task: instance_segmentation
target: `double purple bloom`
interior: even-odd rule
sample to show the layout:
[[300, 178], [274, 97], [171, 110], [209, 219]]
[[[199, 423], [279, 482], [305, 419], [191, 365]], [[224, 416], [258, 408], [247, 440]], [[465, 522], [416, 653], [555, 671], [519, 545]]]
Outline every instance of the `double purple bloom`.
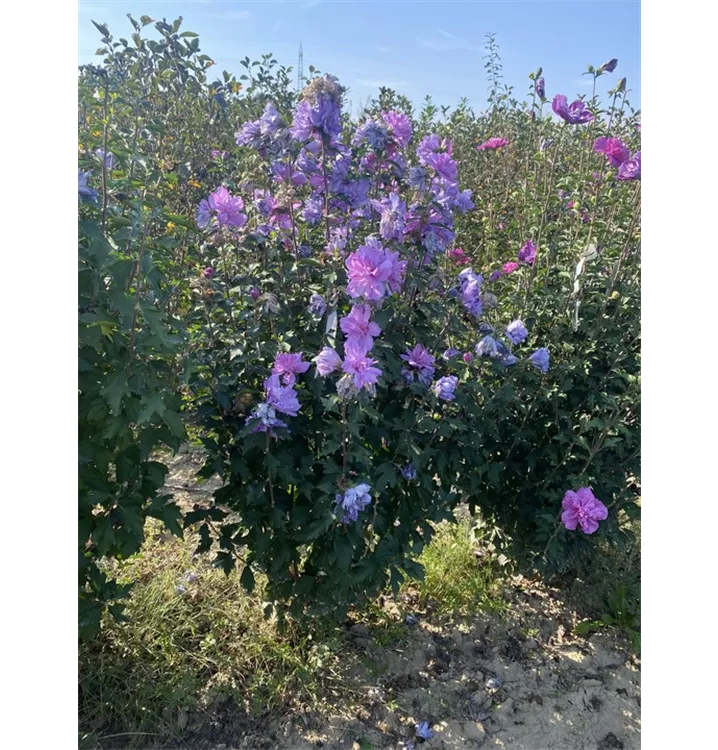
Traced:
[[584, 487], [574, 491], [568, 490], [565, 494], [562, 504], [563, 512], [560, 518], [567, 529], [574, 530], [580, 525], [583, 532], [587, 534], [592, 534], [598, 529], [599, 521], [604, 520], [608, 517], [608, 510], [604, 504], [596, 498], [590, 488]]
[[399, 357], [408, 364], [411, 369], [403, 368], [402, 373], [409, 382], [413, 382], [415, 374], [420, 383], [428, 387], [433, 377], [435, 370], [434, 366], [435, 358], [423, 345], [418, 344], [412, 349], [407, 351]]
[[603, 153], [607, 158], [612, 167], [619, 167], [630, 158], [630, 152], [628, 148], [620, 139], [616, 138], [601, 137], [596, 140], [594, 144], [594, 151], [597, 153]]
[[641, 151], [637, 151], [632, 158], [625, 162], [618, 168], [617, 179], [622, 181], [635, 180], [640, 180], [641, 176]]
[[573, 102], [569, 105], [565, 95], [557, 94], [552, 101], [552, 108], [555, 113], [565, 121], [570, 124], [584, 124], [593, 121], [595, 117], [586, 106], [584, 102], [577, 100]]

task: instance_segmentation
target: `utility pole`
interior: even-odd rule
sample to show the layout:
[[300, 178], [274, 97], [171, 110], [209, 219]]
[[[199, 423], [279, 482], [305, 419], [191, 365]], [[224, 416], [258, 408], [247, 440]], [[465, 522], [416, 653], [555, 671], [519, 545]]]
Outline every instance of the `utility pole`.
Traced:
[[298, 56], [297, 77], [297, 91], [301, 91], [303, 79], [303, 49], [301, 41], [300, 43]]

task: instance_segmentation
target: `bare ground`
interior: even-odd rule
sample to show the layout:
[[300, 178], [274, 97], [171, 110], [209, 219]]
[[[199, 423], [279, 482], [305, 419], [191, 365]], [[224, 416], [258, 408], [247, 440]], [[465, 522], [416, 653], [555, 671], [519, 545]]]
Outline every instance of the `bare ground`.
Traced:
[[[319, 747], [358, 750], [422, 747], [430, 750], [468, 748], [505, 748], [515, 750], [637, 750], [640, 746], [640, 662], [620, 639], [606, 630], [586, 638], [572, 634], [573, 627], [581, 618], [572, 605], [580, 596], [580, 581], [561, 591], [517, 575], [508, 578], [505, 595], [510, 607], [502, 616], [481, 613], [465, 620], [449, 622], [428, 610], [421, 610], [411, 592], [395, 603], [389, 598], [382, 606], [400, 624], [408, 611], [417, 617], [417, 625], [404, 625], [404, 634], [389, 645], [378, 644], [366, 627], [358, 623], [348, 629], [346, 692], [341, 700], [328, 695], [325, 704], [297, 708], [288, 713], [253, 719], [234, 704], [208, 705], [179, 721], [186, 726], [181, 742], [173, 742], [172, 747], [223, 750], [255, 749], [302, 750]], [[192, 504], [218, 485], [214, 479], [198, 487], [193, 476], [202, 464], [201, 453], [187, 448], [172, 460], [168, 484], [182, 504]], [[428, 721], [434, 736], [425, 743], [415, 737], [416, 723]]]

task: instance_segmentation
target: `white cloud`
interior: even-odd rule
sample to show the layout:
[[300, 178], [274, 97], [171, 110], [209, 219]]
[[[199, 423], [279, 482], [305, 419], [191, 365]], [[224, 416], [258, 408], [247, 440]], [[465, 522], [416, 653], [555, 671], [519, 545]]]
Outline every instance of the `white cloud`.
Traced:
[[467, 40], [452, 33], [439, 29], [436, 35], [430, 38], [417, 38], [417, 42], [422, 46], [435, 51], [444, 51], [463, 50], [480, 51], [481, 47], [470, 44]]

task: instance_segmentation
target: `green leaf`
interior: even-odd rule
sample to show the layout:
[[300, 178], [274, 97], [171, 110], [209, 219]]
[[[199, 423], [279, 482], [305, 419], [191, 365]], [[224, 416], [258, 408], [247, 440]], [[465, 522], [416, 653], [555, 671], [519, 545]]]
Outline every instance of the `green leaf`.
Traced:
[[143, 408], [137, 419], [138, 426], [150, 422], [155, 413], [161, 419], [165, 412], [165, 406], [163, 400], [163, 395], [160, 393], [155, 393], [142, 398]]
[[255, 587], [255, 579], [252, 571], [249, 565], [245, 565], [240, 578], [240, 582], [247, 592], [251, 594]]
[[115, 374], [101, 391], [107, 402], [113, 415], [118, 415], [120, 412], [122, 400], [124, 397], [130, 394], [127, 383], [127, 375], [126, 371], [122, 371]]

